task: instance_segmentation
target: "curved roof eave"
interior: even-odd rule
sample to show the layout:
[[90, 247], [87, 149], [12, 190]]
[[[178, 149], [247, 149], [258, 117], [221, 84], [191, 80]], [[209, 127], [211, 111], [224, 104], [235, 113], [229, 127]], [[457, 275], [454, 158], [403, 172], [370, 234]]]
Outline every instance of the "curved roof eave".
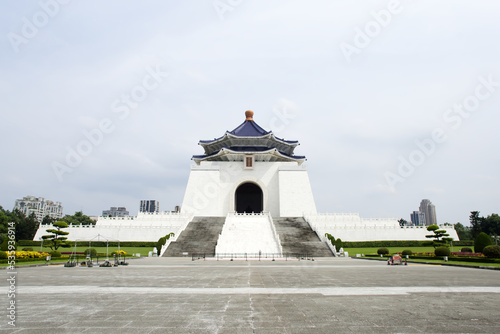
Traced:
[[227, 138], [231, 138], [252, 139], [265, 139], [271, 137], [278, 142], [289, 145], [292, 145], [297, 146], [301, 144], [296, 139], [295, 141], [285, 140], [275, 136], [272, 131], [271, 131], [264, 135], [260, 136], [239, 136], [235, 135], [228, 131], [226, 131], [226, 133], [222, 136], [213, 140], [200, 140], [198, 144], [204, 147], [204, 146], [208, 146], [208, 145], [223, 141]]
[[[251, 155], [256, 153], [255, 151], [235, 151], [228, 148], [223, 148], [209, 155], [195, 155], [191, 158], [198, 164], [202, 161], [227, 154], [239, 154], [243, 155], [247, 154]], [[274, 148], [264, 151], [256, 152], [259, 154], [266, 154], [271, 153], [280, 157], [288, 159], [295, 161], [300, 165], [307, 160], [305, 156], [290, 156], [281, 152]]]

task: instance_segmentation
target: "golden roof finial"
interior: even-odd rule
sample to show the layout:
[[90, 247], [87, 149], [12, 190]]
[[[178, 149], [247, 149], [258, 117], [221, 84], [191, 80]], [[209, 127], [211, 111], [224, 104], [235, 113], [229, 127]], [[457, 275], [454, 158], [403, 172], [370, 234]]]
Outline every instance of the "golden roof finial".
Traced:
[[246, 121], [253, 121], [253, 118], [254, 112], [250, 110], [247, 110], [245, 113]]

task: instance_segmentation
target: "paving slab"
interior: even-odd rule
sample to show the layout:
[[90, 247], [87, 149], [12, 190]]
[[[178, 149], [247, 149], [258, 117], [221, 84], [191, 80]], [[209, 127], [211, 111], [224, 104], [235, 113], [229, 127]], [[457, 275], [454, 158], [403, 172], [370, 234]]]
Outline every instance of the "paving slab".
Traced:
[[500, 333], [500, 271], [494, 271], [456, 267], [412, 264], [405, 266], [388, 266], [383, 262], [354, 259], [318, 259], [312, 261], [192, 261], [188, 258], [147, 258], [131, 261], [130, 266], [113, 268], [86, 267], [68, 268], [60, 266], [17, 268], [16, 327], [7, 325], [7, 282], [2, 280], [5, 293], [0, 295], [1, 314], [0, 333], [176, 333], [420, 333]]

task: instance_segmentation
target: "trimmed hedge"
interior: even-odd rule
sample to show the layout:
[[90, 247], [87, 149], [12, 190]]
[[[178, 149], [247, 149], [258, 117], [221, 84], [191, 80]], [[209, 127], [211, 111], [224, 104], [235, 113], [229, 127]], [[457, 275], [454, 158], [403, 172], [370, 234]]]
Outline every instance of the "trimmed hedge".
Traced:
[[[471, 262], [480, 264], [481, 263], [500, 263], [500, 259], [489, 258], [483, 257], [471, 257], [453, 256], [449, 256], [447, 260], [451, 261]], [[429, 260], [433, 260], [437, 259], [442, 260], [442, 256], [438, 257], [432, 255], [430, 256], [417, 255], [416, 255], [409, 256], [409, 259]], [[365, 254], [365, 257], [376, 258], [380, 259], [380, 255], [372, 254]]]
[[500, 258], [500, 246], [496, 245], [491, 245], [484, 247], [483, 252], [484, 255], [489, 258]]
[[385, 255], [389, 254], [389, 250], [386, 248], [380, 248], [377, 250], [377, 254], [380, 255]]
[[55, 251], [52, 251], [49, 253], [52, 259], [53, 258], [60, 258], [62, 255], [60, 251], [53, 250]]
[[[152, 248], [156, 246], [156, 242], [136, 241], [125, 241], [119, 243], [121, 247], [150, 247]], [[20, 240], [18, 243], [19, 246], [34, 246], [41, 247], [41, 241], [29, 240]], [[107, 244], [106, 241], [92, 241], [91, 244], [92, 247], [106, 247]], [[77, 241], [76, 244], [78, 247], [82, 247], [89, 246], [89, 241]], [[108, 244], [109, 247], [118, 247], [118, 241], [110, 241]], [[74, 247], [75, 242], [70, 240], [69, 243]]]
[[414, 253], [410, 250], [403, 250], [402, 253], [403, 256], [407, 256], [406, 255], [410, 256]]
[[[399, 241], [389, 240], [387, 241], [367, 241], [355, 242], [343, 241], [343, 248], [362, 248], [393, 247], [424, 247], [429, 245], [425, 245], [430, 241], [421, 240], [423, 241], [416, 240], [410, 241]], [[453, 246], [473, 246], [474, 242], [473, 240], [465, 240], [461, 241], [453, 241]]]
[[487, 246], [492, 245], [492, 241], [490, 236], [487, 234], [481, 231], [474, 241], [474, 251], [477, 253], [482, 253], [484, 248]]
[[448, 256], [448, 258], [451, 254], [451, 252], [449, 248], [447, 247], [437, 247], [435, 250], [435, 255], [438, 256]]
[[86, 255], [89, 255], [89, 252], [91, 257], [95, 257], [97, 256], [97, 252], [95, 248], [89, 248], [84, 251], [85, 256]]

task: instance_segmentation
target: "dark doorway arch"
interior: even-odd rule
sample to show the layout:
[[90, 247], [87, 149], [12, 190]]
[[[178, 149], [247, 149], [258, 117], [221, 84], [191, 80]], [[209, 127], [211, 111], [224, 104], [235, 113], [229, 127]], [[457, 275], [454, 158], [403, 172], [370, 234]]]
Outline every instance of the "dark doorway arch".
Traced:
[[235, 204], [236, 212], [241, 213], [253, 213], [251, 212], [259, 213], [263, 211], [263, 193], [260, 187], [253, 183], [249, 182], [241, 184], [236, 190], [235, 195]]

